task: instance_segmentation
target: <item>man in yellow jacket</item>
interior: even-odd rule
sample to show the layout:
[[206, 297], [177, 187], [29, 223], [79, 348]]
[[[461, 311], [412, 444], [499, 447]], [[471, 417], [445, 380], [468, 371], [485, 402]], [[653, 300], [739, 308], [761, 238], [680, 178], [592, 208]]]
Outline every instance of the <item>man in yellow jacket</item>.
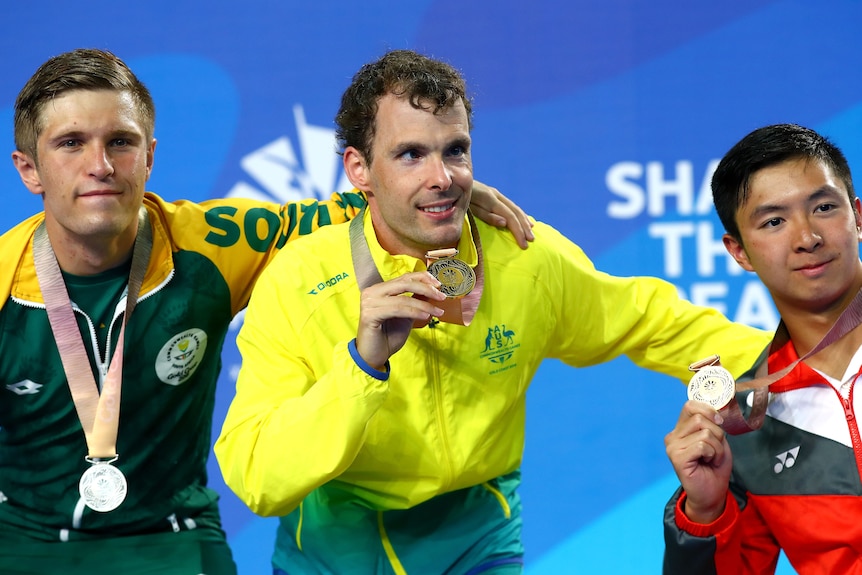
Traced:
[[500, 574], [522, 572], [521, 514], [517, 489], [524, 442], [525, 395], [533, 375], [544, 358], [558, 358], [573, 366], [593, 365], [625, 354], [641, 366], [685, 379], [690, 362], [715, 352], [737, 373], [752, 364], [769, 335], [730, 323], [718, 313], [680, 300], [673, 285], [654, 278], [618, 278], [597, 271], [579, 248], [549, 226], [536, 223], [532, 247], [523, 252], [509, 236], [471, 218], [468, 208], [473, 179], [470, 147], [471, 107], [462, 77], [450, 66], [409, 51], [394, 51], [360, 69], [343, 97], [337, 120], [346, 174], [368, 197], [368, 208], [356, 223], [334, 226], [286, 245], [257, 283], [238, 342], [243, 359], [235, 397], [214, 450], [227, 483], [257, 514], [281, 516], [273, 562], [275, 574]]

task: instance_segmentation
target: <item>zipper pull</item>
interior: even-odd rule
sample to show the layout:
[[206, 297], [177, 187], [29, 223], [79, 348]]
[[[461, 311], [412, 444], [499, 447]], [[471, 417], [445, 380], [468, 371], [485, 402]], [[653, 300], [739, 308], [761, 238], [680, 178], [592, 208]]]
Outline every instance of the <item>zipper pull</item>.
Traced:
[[176, 514], [171, 514], [171, 515], [167, 517], [167, 519], [171, 524], [173, 532], [180, 532], [180, 527], [176, 517]]
[[855, 416], [852, 409], [852, 405], [850, 403], [849, 398], [842, 398], [842, 404], [844, 408], [846, 420], [851, 421], [855, 419]]

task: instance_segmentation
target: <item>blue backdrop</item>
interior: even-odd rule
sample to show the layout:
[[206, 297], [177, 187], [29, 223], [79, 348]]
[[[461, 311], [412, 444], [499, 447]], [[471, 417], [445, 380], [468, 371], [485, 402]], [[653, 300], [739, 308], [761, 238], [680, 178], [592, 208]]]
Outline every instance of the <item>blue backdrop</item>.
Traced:
[[[474, 162], [477, 177], [502, 189], [536, 217], [557, 227], [585, 249], [601, 269], [618, 274], [652, 274], [670, 279], [691, 300], [718, 308], [732, 318], [771, 329], [778, 321], [767, 294], [755, 277], [741, 273], [721, 248], [721, 226], [712, 214], [708, 182], [716, 161], [736, 140], [755, 127], [774, 122], [797, 122], [829, 134], [847, 153], [856, 174], [862, 157], [862, 42], [862, 4], [857, 0], [692, 2], [680, 0], [547, 0], [515, 1], [309, 2], [152, 0], [134, 4], [90, 0], [84, 3], [15, 3], [5, 6], [0, 24], [2, 148], [12, 152], [12, 106], [18, 90], [44, 59], [74, 47], [106, 47], [125, 59], [153, 91], [157, 104], [157, 155], [150, 189], [171, 200], [243, 195], [287, 200], [347, 189], [334, 148], [332, 121], [341, 93], [359, 66], [392, 48], [410, 47], [449, 61], [464, 72], [475, 99]], [[672, 427], [686, 394], [681, 383], [636, 369], [625, 359], [595, 368], [575, 370], [551, 361], [544, 364], [530, 391], [523, 492], [528, 575], [570, 573], [644, 574], [660, 572], [662, 508], [677, 483], [664, 454], [663, 436]], [[252, 516], [224, 486], [213, 459], [210, 468], [212, 485], [220, 490], [226, 527], [242, 574], [267, 573], [275, 523]], [[41, 208], [40, 200], [26, 192], [8, 160], [0, 163], [0, 178], [6, 198], [0, 217], [1, 231]], [[240, 316], [225, 347], [216, 418], [216, 432], [232, 395], [239, 359], [233, 340]]]

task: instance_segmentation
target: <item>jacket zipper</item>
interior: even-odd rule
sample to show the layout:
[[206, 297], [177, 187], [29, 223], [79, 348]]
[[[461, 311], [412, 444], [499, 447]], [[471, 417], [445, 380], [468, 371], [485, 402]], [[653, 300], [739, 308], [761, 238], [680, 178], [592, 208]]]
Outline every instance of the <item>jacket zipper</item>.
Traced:
[[93, 352], [93, 356], [95, 360], [98, 378], [96, 382], [99, 390], [101, 390], [102, 384], [107, 374], [108, 368], [107, 359], [107, 350], [103, 358], [100, 349], [94, 324], [91, 318], [73, 302], [71, 307], [75, 313], [79, 314], [85, 319], [88, 326], [90, 338], [90, 345]]
[[[109, 370], [111, 359], [111, 343], [114, 329], [118, 322], [125, 312], [128, 293], [128, 287], [126, 287], [122, 296], [116, 305], [112, 319], [108, 329], [106, 340], [106, 345], [103, 356], [98, 354], [98, 343], [94, 336], [94, 342], [97, 352], [96, 356], [100, 357], [99, 362], [99, 371], [100, 379], [98, 383], [99, 390], [101, 391], [105, 379]], [[93, 328], [91, 322], [91, 330]]]
[[841, 399], [851, 438], [854, 453], [857, 465], [857, 470], [862, 480], [862, 438], [860, 438], [860, 433], [858, 424], [853, 407], [853, 397], [855, 388], [855, 384], [860, 374], [852, 381], [847, 399], [837, 390], [836, 391]]
[[442, 445], [442, 457], [445, 470], [445, 479], [444, 483], [447, 487], [451, 482], [454, 475], [451, 448], [449, 438], [449, 434], [445, 416], [445, 408], [443, 400], [443, 392], [440, 375], [439, 360], [439, 355], [437, 351], [437, 330], [440, 328], [438, 323], [434, 329], [429, 330], [431, 335], [434, 364], [434, 373], [432, 385], [432, 393], [434, 401], [434, 410]]

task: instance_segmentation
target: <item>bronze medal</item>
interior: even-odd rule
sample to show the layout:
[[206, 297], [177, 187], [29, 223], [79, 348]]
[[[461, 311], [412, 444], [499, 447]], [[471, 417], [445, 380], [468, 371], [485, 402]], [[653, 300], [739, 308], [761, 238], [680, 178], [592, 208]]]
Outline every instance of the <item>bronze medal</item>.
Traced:
[[731, 373], [723, 367], [716, 365], [709, 365], [699, 369], [691, 379], [688, 386], [688, 398], [709, 404], [717, 411], [729, 404], [735, 393], [735, 382]]

